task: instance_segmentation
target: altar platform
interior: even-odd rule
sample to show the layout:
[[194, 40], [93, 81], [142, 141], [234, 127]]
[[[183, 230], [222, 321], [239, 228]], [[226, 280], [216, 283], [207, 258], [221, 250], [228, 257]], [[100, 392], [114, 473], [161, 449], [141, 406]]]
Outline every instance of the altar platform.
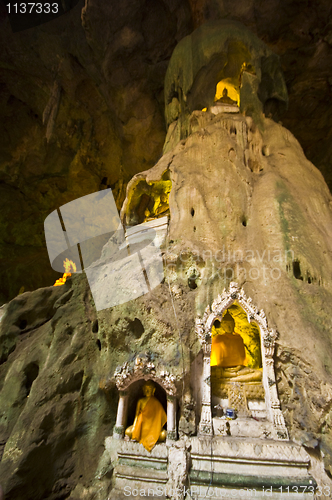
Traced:
[[239, 500], [247, 497], [281, 499], [287, 498], [302, 499], [312, 498], [317, 481], [309, 474], [310, 458], [304, 448], [290, 441], [276, 441], [268, 439], [244, 438], [229, 436], [213, 436], [211, 437], [193, 437], [182, 440], [156, 444], [150, 454], [140, 443], [116, 439], [110, 437], [106, 439], [105, 446], [113, 467], [112, 490], [109, 499], [133, 498], [137, 492], [143, 491], [145, 496], [155, 496], [159, 498], [185, 499], [188, 491], [192, 500], [198, 500], [211, 496], [217, 500], [228, 498]]

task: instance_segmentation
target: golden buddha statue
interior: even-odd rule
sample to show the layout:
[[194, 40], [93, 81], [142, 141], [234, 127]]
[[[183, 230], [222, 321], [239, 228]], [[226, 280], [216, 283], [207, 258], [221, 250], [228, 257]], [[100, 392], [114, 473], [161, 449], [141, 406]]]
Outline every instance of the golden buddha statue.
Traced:
[[228, 92], [227, 88], [224, 88], [222, 93], [222, 97], [217, 100], [216, 103], [217, 104], [227, 104], [233, 106], [237, 106], [237, 101], [235, 101], [228, 96]]
[[163, 428], [167, 420], [166, 414], [162, 405], [157, 398], [154, 397], [155, 390], [156, 388], [154, 383], [150, 380], [143, 385], [143, 391], [144, 397], [138, 400], [136, 408], [134, 423], [126, 429], [125, 434], [127, 436], [131, 439], [139, 442], [150, 452], [157, 442], [165, 441], [167, 432]]
[[234, 332], [235, 323], [233, 318], [228, 310], [222, 320], [221, 325], [225, 333], [216, 335], [212, 337], [211, 354], [211, 359], [210, 364], [221, 369], [217, 371], [220, 379], [229, 379], [224, 381], [245, 382], [261, 381], [262, 377], [262, 372], [258, 369], [253, 369], [246, 366], [246, 355], [245, 346], [241, 335]]
[[155, 211], [156, 216], [160, 216], [166, 212], [168, 209], [169, 211], [169, 202], [168, 200], [169, 194], [165, 193], [161, 193], [159, 202], [158, 206]]
[[157, 207], [153, 210], [151, 208], [152, 212], [147, 208], [146, 208], [144, 213], [145, 217], [145, 221], [151, 220], [155, 218], [158, 218], [164, 216], [168, 211], [169, 213], [169, 200], [168, 202], [169, 193], [164, 193], [164, 192], [160, 195]]

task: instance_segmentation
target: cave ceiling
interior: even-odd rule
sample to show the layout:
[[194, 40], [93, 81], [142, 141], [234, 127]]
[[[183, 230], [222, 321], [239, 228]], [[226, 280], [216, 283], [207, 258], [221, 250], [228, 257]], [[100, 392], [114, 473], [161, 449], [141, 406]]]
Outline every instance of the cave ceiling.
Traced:
[[165, 74], [173, 49], [180, 40], [209, 19], [227, 19], [240, 21], [257, 35], [280, 58], [289, 96], [288, 110], [281, 118], [282, 122], [298, 139], [307, 157], [320, 169], [331, 191], [332, 123], [331, 102], [332, 70], [332, 3], [328, 0], [305, 1], [263, 0], [121, 0], [87, 0], [76, 5], [68, 12], [51, 22], [13, 34], [4, 6], [0, 4], [0, 164], [0, 304], [15, 296], [23, 285], [26, 291], [49, 285], [60, 275], [50, 268], [44, 239], [43, 222], [47, 215], [58, 207], [82, 196], [111, 186], [119, 209], [125, 197], [126, 185], [134, 174], [152, 167], [161, 156], [166, 132], [163, 91]]

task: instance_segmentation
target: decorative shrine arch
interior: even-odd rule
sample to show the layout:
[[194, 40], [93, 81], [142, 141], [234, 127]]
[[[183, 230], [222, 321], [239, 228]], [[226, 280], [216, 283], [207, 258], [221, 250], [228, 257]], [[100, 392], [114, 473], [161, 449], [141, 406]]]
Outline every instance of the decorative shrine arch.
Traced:
[[151, 380], [157, 383], [165, 390], [167, 399], [167, 438], [173, 440], [177, 438], [176, 421], [176, 377], [167, 371], [157, 369], [154, 364], [149, 360], [137, 357], [133, 366], [126, 362], [115, 370], [114, 376], [119, 394], [119, 399], [116, 422], [114, 429], [114, 436], [118, 438], [123, 438], [127, 419], [129, 389], [132, 384], [140, 380]]
[[199, 430], [199, 435], [213, 435], [213, 429], [212, 423], [211, 400], [210, 367], [211, 345], [211, 334], [212, 326], [217, 318], [221, 322], [224, 311], [236, 302], [245, 312], [249, 323], [253, 321], [257, 324], [260, 330], [260, 336], [263, 372], [262, 379], [265, 395], [265, 401], [267, 412], [267, 418], [275, 427], [277, 439], [284, 440], [288, 440], [288, 434], [284, 419], [280, 407], [280, 403], [277, 391], [274, 367], [274, 361], [273, 357], [275, 345], [275, 341], [278, 335], [276, 331], [268, 328], [265, 312], [252, 305], [252, 299], [246, 297], [244, 290], [236, 282], [231, 282], [228, 291], [224, 290], [214, 301], [211, 307], [208, 305], [204, 313], [203, 318], [196, 318], [196, 331], [203, 349], [204, 358], [203, 361], [203, 383], [202, 406]]

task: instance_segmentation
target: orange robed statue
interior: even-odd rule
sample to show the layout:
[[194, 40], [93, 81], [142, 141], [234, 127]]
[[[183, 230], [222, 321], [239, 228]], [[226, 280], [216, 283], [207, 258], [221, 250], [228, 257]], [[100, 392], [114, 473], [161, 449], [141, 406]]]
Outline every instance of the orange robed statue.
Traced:
[[234, 332], [234, 321], [232, 317], [227, 311], [222, 321], [223, 329], [225, 333], [216, 335], [212, 338], [211, 359], [211, 366], [220, 366], [227, 368], [237, 366], [241, 366], [245, 365], [246, 355], [244, 344], [242, 337]]
[[241, 335], [234, 332], [235, 322], [228, 310], [222, 320], [222, 326], [225, 333], [216, 335], [212, 338], [211, 353], [211, 359], [210, 364], [221, 368], [221, 379], [228, 379], [235, 382], [251, 382], [260, 381], [262, 377], [262, 372], [258, 369], [253, 369], [246, 366], [246, 355], [245, 346]]
[[158, 441], [164, 441], [166, 438], [166, 432], [163, 428], [167, 420], [167, 417], [163, 407], [159, 400], [154, 397], [155, 387], [154, 383], [150, 380], [143, 385], [144, 398], [139, 399], [136, 408], [134, 424], [126, 429], [125, 434], [130, 438], [139, 442], [150, 452], [157, 442]]

